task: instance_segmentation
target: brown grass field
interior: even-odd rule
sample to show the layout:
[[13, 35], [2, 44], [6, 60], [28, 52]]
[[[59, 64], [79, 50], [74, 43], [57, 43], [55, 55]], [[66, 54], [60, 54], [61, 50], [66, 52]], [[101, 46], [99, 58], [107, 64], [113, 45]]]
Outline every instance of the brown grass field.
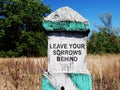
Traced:
[[87, 59], [88, 63], [88, 67], [90, 72], [91, 72], [93, 80], [93, 90], [120, 90], [120, 54], [114, 55], [116, 54], [107, 54], [105, 55], [88, 55]]
[[[41, 90], [41, 78], [42, 74], [47, 68], [47, 58], [43, 57], [39, 58], [32, 58], [22, 57], [20, 58], [0, 58], [0, 90]], [[92, 82], [93, 90], [120, 90], [120, 54], [107, 54], [103, 55], [88, 55], [87, 58], [87, 62], [88, 68], [91, 73], [93, 81], [92, 79]]]

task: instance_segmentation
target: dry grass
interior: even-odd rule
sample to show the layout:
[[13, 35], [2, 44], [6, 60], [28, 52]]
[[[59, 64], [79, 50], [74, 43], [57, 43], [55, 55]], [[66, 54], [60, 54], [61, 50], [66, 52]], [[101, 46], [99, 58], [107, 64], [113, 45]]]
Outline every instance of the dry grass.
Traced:
[[2, 58], [0, 61], [0, 84], [1, 82], [0, 86], [0, 90], [41, 90], [41, 76], [44, 71], [45, 70], [47, 69], [46, 58]]
[[[46, 71], [47, 67], [47, 58], [28, 58], [25, 57], [21, 58], [0, 58], [0, 90], [41, 90], [41, 76], [45, 69]], [[88, 55], [87, 59], [88, 63], [88, 68], [92, 75], [93, 81], [93, 90], [120, 90], [120, 55], [113, 55], [109, 54], [107, 55]]]
[[120, 54], [116, 55], [111, 54], [108, 54], [104, 55], [88, 55], [87, 59], [88, 63], [88, 67], [92, 75], [93, 81], [93, 90], [120, 90]]

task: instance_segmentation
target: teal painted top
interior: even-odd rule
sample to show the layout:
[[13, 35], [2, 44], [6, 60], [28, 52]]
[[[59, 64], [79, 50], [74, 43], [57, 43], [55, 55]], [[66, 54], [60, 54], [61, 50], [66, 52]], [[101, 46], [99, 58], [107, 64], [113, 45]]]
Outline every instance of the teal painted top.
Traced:
[[88, 21], [88, 20], [83, 17], [78, 13], [72, 9], [66, 6], [67, 7], [63, 7], [58, 9], [57, 10], [46, 17], [44, 19], [42, 25], [43, 23], [43, 27], [47, 30], [45, 31], [86, 31], [90, 29], [90, 27]]
[[84, 31], [89, 30], [90, 26], [89, 24], [85, 24], [81, 22], [65, 21], [54, 22], [52, 21], [43, 21], [43, 24], [42, 22], [44, 29], [45, 27], [46, 31]]

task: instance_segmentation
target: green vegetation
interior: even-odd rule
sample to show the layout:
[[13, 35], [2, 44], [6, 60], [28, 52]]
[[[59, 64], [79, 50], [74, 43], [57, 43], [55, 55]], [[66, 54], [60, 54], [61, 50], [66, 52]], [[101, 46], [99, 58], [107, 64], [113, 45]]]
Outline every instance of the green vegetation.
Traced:
[[45, 16], [51, 12], [49, 11], [51, 11], [49, 7], [44, 5], [43, 2], [38, 1], [40, 0], [0, 0], [0, 56], [5, 57], [9, 57], [26, 56], [44, 56], [46, 55], [47, 43], [47, 36], [44, 32], [44, 28], [42, 26], [42, 21]]
[[112, 27], [112, 15], [110, 14], [103, 14], [105, 15], [100, 15], [99, 17], [103, 24], [103, 26], [100, 25], [96, 26], [99, 31], [97, 33], [97, 30], [93, 31], [91, 36], [88, 41], [88, 53], [96, 54], [109, 53], [120, 53], [120, 38], [119, 34], [120, 32], [118, 30], [114, 30]]

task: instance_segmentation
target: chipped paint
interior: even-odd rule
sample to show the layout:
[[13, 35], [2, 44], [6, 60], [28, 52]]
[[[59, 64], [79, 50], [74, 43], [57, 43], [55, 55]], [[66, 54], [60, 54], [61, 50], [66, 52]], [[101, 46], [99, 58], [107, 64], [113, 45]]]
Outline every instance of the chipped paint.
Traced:
[[42, 23], [44, 27], [47, 31], [57, 31], [55, 30], [60, 31], [80, 31], [78, 32], [83, 31], [88, 31], [90, 27], [89, 24], [84, 24], [84, 22], [75, 22], [65, 21], [57, 22], [47, 21], [43, 21], [43, 23]]

